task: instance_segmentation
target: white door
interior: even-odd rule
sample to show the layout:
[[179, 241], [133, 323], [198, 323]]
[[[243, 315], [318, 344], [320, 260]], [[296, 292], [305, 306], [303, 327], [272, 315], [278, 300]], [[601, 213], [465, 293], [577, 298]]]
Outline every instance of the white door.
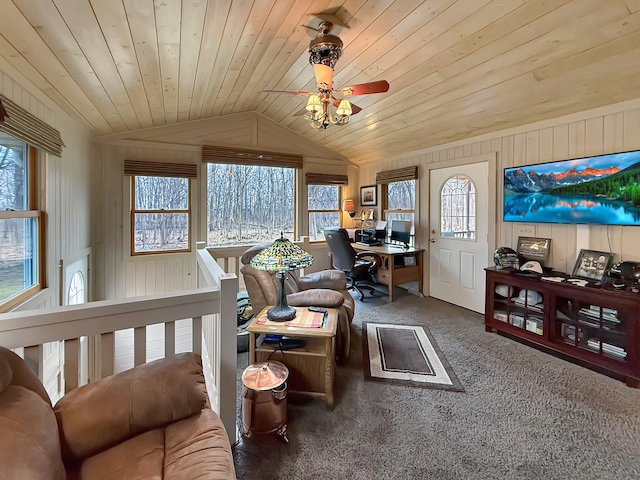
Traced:
[[[89, 263], [89, 253], [64, 266], [63, 275], [63, 305], [76, 305], [83, 304], [89, 301], [89, 271], [88, 267]], [[83, 385], [88, 383], [89, 361], [88, 348], [89, 350], [89, 338], [85, 336], [80, 337], [80, 356], [78, 368], [79, 374], [79, 378], [73, 382], [73, 385]]]
[[430, 170], [430, 296], [446, 301], [477, 312], [484, 313], [485, 295], [485, 276], [483, 268], [487, 266], [488, 252], [488, 190], [489, 166], [487, 162]]

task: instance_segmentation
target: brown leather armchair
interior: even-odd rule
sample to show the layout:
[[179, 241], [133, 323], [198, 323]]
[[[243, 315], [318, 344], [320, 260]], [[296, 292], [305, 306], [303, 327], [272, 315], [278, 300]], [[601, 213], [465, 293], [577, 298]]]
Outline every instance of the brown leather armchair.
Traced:
[[[350, 346], [350, 327], [354, 312], [354, 302], [347, 290], [345, 273], [335, 270], [327, 270], [299, 277], [294, 272], [287, 272], [285, 279], [285, 285], [288, 305], [296, 307], [317, 306], [338, 309], [338, 329], [336, 337], [336, 353], [338, 361], [343, 362], [349, 358]], [[270, 245], [268, 242], [250, 247], [241, 257], [241, 270], [253, 310], [257, 315], [265, 306], [276, 304], [276, 296], [279, 283], [275, 275], [269, 272], [255, 269], [250, 264], [251, 258]]]
[[209, 406], [200, 356], [192, 353], [179, 354], [145, 364], [73, 390], [62, 397], [53, 408], [46, 390], [24, 361], [10, 350], [0, 346], [0, 479], [81, 480], [150, 478], [180, 480], [203, 478], [219, 480], [232, 480], [236, 478], [231, 450], [226, 432], [220, 418]]

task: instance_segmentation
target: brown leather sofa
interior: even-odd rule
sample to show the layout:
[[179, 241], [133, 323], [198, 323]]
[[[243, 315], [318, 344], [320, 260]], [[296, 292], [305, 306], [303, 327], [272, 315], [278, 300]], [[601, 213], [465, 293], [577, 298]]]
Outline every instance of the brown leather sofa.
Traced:
[[68, 393], [52, 408], [46, 391], [36, 376], [18, 355], [0, 346], [0, 479], [36, 479], [40, 480], [85, 479], [108, 479], [119, 480], [148, 478], [185, 480], [199, 478], [226, 480], [236, 478], [227, 434], [217, 414], [209, 408], [200, 356], [190, 353], [177, 355], [145, 364], [79, 388]]
[[[345, 273], [337, 270], [326, 270], [299, 277], [292, 272], [287, 272], [285, 282], [288, 304], [295, 307], [317, 306], [338, 309], [338, 329], [336, 337], [336, 352], [338, 361], [343, 362], [349, 358], [350, 348], [350, 327], [354, 314], [355, 302], [347, 290]], [[250, 248], [241, 256], [241, 270], [253, 310], [257, 315], [265, 306], [275, 305], [277, 289], [279, 284], [275, 274], [253, 268], [250, 264], [251, 259], [258, 253], [269, 246], [269, 243], [261, 243]]]

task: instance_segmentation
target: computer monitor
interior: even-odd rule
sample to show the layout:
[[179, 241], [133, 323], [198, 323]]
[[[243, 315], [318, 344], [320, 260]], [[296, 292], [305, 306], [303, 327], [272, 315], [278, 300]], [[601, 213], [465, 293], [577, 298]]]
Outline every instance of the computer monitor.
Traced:
[[391, 229], [390, 240], [393, 242], [398, 242], [402, 243], [407, 247], [409, 246], [411, 235], [410, 233], [411, 229], [411, 221], [397, 220], [391, 220]]

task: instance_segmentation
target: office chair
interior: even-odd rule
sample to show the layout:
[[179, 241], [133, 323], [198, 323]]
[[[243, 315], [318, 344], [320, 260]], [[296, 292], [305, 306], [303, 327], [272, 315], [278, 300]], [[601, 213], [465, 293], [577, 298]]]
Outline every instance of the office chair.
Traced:
[[350, 243], [348, 234], [346, 230], [342, 228], [336, 229], [324, 229], [324, 235], [332, 255], [334, 268], [341, 270], [345, 273], [348, 282], [347, 289], [352, 289], [358, 292], [360, 296], [360, 300], [364, 302], [364, 294], [361, 289], [365, 289], [371, 293], [375, 290], [371, 284], [376, 284], [375, 275], [377, 268], [381, 263], [381, 258], [376, 252], [356, 252]]

